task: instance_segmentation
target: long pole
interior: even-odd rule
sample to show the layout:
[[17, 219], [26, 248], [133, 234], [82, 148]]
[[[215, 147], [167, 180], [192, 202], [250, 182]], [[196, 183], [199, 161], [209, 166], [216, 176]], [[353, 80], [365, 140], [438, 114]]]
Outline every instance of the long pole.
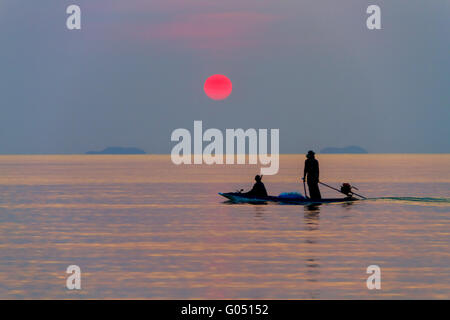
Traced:
[[[335, 188], [327, 184], [323, 183], [319, 181], [319, 183], [336, 191], [343, 194], [349, 196], [338, 189]], [[351, 192], [353, 193], [353, 194], [362, 198], [363, 199], [367, 199], [367, 198], [363, 196], [356, 193]]]

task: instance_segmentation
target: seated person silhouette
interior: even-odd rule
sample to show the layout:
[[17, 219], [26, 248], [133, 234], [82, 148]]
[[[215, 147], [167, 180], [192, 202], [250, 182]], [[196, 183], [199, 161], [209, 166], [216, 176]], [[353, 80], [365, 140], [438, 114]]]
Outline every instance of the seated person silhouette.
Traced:
[[245, 193], [247, 196], [260, 197], [267, 197], [268, 195], [265, 187], [261, 180], [262, 180], [262, 176], [256, 175], [255, 178], [256, 183], [255, 183], [253, 187], [249, 192]]

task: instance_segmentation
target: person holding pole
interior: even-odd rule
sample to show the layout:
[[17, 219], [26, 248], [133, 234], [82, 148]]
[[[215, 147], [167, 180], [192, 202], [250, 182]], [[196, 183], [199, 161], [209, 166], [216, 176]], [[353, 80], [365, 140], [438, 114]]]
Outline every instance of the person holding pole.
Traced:
[[315, 152], [311, 150], [307, 152], [304, 169], [303, 181], [307, 180], [309, 192], [310, 199], [315, 200], [321, 200], [321, 195], [320, 190], [318, 185], [319, 183], [319, 163], [317, 159], [315, 159]]

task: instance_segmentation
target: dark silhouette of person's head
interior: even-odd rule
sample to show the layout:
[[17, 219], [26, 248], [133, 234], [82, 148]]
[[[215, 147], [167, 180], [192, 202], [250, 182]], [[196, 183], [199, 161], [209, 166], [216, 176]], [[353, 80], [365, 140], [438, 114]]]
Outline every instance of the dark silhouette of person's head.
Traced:
[[311, 150], [309, 151], [308, 152], [306, 156], [308, 159], [314, 159], [315, 157], [315, 152]]
[[255, 176], [255, 181], [257, 182], [261, 182], [262, 176], [258, 175]]

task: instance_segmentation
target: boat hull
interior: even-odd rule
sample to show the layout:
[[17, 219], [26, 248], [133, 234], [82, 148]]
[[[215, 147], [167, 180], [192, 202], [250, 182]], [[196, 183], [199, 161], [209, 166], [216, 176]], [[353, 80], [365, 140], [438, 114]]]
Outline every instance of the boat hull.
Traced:
[[290, 198], [273, 196], [259, 197], [248, 196], [248, 195], [241, 193], [218, 193], [222, 196], [233, 202], [238, 203], [250, 203], [255, 204], [273, 202], [277, 203], [292, 204], [301, 204], [299, 205], [312, 204], [333, 203], [346, 202], [350, 202], [360, 200], [352, 197], [340, 198], [326, 198], [318, 200], [315, 200], [303, 198]]

